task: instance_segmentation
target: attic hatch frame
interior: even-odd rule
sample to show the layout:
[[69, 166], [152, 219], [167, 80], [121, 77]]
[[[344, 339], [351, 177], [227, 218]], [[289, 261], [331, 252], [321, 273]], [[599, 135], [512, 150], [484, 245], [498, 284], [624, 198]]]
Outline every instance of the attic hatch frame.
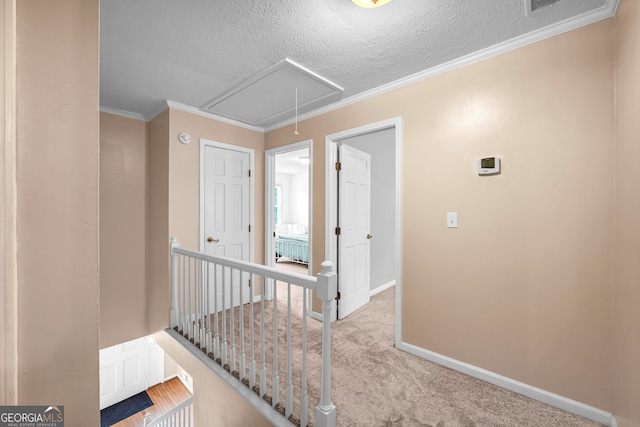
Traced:
[[[314, 108], [318, 108], [325, 104], [316, 105], [322, 101], [335, 96], [344, 92], [342, 87], [314, 72], [288, 58], [284, 59], [269, 67], [263, 71], [244, 81], [199, 108], [203, 111], [234, 120], [256, 126], [261, 126], [281, 116], [293, 114], [296, 109], [300, 110], [310, 106]], [[307, 78], [311, 84], [320, 84], [320, 87], [324, 86], [327, 92], [318, 97], [310, 99], [302, 103], [292, 106], [263, 116], [259, 118], [248, 119], [235, 114], [228, 113], [215, 108], [222, 106], [219, 105], [246, 90], [255, 90], [258, 84], [263, 80], [273, 76], [280, 72], [289, 70], [292, 70]], [[293, 100], [293, 88], [291, 100]]]

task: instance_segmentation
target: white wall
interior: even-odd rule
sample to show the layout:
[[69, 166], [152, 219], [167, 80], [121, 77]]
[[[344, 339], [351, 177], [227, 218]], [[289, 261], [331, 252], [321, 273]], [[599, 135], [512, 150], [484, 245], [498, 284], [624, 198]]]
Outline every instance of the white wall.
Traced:
[[395, 245], [396, 239], [395, 224], [395, 129], [388, 129], [348, 139], [341, 141], [371, 155], [371, 233], [374, 237], [371, 241], [371, 291], [390, 282], [395, 280]]
[[296, 174], [276, 173], [276, 185], [282, 187], [282, 219], [281, 223], [286, 224], [301, 224], [308, 228], [309, 210], [309, 201], [308, 182], [309, 178], [308, 171]]

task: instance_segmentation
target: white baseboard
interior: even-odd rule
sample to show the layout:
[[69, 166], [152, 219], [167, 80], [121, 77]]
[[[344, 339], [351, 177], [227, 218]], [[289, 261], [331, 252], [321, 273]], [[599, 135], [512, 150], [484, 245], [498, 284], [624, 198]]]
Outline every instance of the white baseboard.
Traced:
[[164, 379], [162, 382], [163, 383], [177, 377], [180, 379], [177, 373], [172, 375], [171, 375], [165, 378]]
[[323, 321], [323, 317], [322, 314], [309, 310], [308, 312], [310, 317], [321, 322]]
[[371, 290], [370, 293], [370, 297], [372, 297], [377, 294], [383, 291], [392, 287], [396, 284], [395, 280], [393, 280], [389, 282]]
[[448, 357], [416, 346], [402, 341], [398, 349], [399, 349], [438, 364], [463, 373], [514, 392], [550, 405], [555, 407], [611, 427], [616, 427], [615, 417], [610, 413], [582, 403], [564, 397], [483, 369]]

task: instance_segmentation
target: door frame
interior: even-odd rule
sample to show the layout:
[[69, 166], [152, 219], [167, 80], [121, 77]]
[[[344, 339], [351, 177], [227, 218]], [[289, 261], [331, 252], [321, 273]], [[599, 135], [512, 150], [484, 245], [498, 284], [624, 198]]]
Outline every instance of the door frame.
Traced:
[[[401, 322], [402, 316], [402, 214], [402, 148], [403, 144], [402, 135], [402, 116], [393, 118], [331, 134], [325, 137], [325, 259], [334, 263], [339, 278], [340, 271], [337, 267], [337, 237], [334, 232], [337, 225], [337, 186], [338, 182], [335, 167], [339, 142], [345, 139], [391, 128], [395, 128], [395, 163], [396, 195], [395, 199], [396, 231], [395, 253], [396, 263], [396, 269], [395, 274], [396, 278], [395, 293], [396, 300], [395, 339], [396, 347], [402, 342], [402, 326]], [[332, 320], [337, 319], [337, 311], [334, 303], [332, 314]]]
[[250, 157], [249, 162], [251, 173], [249, 180], [249, 225], [252, 226], [249, 238], [249, 262], [254, 262], [254, 246], [255, 226], [254, 222], [255, 218], [255, 211], [254, 207], [255, 203], [254, 189], [255, 171], [255, 150], [248, 148], [206, 139], [200, 137], [200, 144], [199, 187], [199, 250], [204, 253], [205, 247], [204, 224], [204, 212], [205, 208], [204, 197], [205, 182], [204, 181], [204, 155], [205, 147], [210, 147], [230, 150], [244, 153], [248, 153]]
[[[265, 257], [264, 264], [267, 266], [275, 266], [275, 261], [273, 229], [274, 218], [273, 214], [274, 208], [273, 197], [271, 192], [275, 184], [275, 155], [306, 148], [307, 148], [309, 153], [309, 189], [308, 205], [309, 215], [308, 266], [308, 274], [312, 276], [313, 260], [313, 252], [312, 248], [313, 234], [312, 230], [313, 218], [313, 139], [306, 140], [270, 149], [265, 151], [265, 211], [264, 215], [265, 219], [265, 245], [264, 249]], [[265, 299], [269, 300], [273, 299], [273, 290], [271, 286], [267, 286], [265, 294]], [[311, 314], [311, 297], [307, 298], [309, 311]]]

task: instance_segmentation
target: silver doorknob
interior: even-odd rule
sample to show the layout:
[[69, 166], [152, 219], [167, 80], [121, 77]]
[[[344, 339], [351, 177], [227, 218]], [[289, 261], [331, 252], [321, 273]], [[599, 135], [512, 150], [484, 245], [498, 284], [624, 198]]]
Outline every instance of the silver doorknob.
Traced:
[[213, 239], [212, 237], [208, 237], [207, 240], [208, 243], [218, 243], [219, 241], [219, 239]]
[[371, 239], [374, 237], [370, 234], [367, 234], [367, 239]]

